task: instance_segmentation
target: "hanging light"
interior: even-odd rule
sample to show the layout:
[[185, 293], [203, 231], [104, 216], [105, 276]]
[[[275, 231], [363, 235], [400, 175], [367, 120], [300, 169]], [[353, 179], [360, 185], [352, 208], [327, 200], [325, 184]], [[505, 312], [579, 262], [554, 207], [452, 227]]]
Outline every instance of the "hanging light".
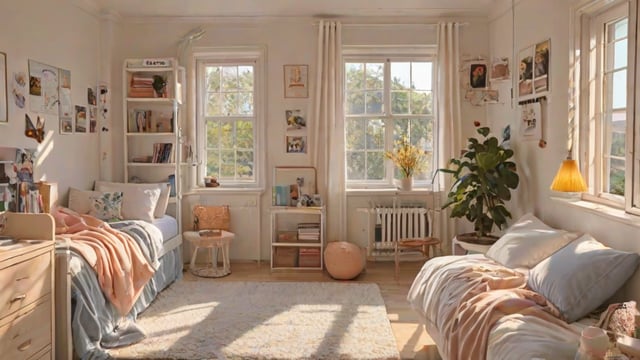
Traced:
[[572, 159], [570, 155], [562, 162], [558, 171], [550, 187], [551, 190], [562, 192], [585, 192], [588, 188], [581, 174], [576, 160]]

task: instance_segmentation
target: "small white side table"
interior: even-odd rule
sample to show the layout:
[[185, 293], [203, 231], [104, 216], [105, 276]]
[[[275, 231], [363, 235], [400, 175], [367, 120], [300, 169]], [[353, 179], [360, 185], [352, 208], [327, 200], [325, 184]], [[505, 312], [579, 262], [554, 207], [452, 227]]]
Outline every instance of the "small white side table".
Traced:
[[457, 240], [457, 236], [452, 239], [452, 255], [464, 255], [471, 251], [471, 252], [475, 252], [485, 254], [492, 245], [493, 244], [484, 245], [486, 244], [478, 244], [466, 242], [461, 241]]
[[[191, 243], [194, 248], [189, 268], [194, 275], [204, 277], [221, 277], [231, 274], [230, 268], [229, 251], [230, 242], [234, 239], [235, 234], [222, 230], [221, 235], [215, 236], [201, 236], [198, 231], [188, 231], [183, 233], [184, 238]], [[197, 267], [195, 262], [198, 251], [201, 248], [209, 249], [211, 266]], [[218, 255], [218, 250], [222, 250], [222, 258], [223, 266], [220, 270], [217, 265]]]

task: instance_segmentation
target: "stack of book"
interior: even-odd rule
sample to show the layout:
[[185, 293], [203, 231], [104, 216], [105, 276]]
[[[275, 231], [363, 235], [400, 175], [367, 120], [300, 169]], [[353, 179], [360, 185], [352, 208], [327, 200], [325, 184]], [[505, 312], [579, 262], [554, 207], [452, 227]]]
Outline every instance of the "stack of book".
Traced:
[[153, 79], [151, 74], [141, 73], [134, 73], [131, 78], [129, 90], [129, 97], [140, 98], [154, 98], [154, 90], [152, 86]]
[[173, 143], [154, 143], [153, 152], [152, 163], [170, 163], [174, 162], [173, 155]]
[[303, 242], [315, 243], [320, 242], [320, 223], [298, 223], [298, 241]]
[[320, 259], [320, 248], [299, 248], [298, 265], [300, 267], [320, 267], [321, 264]]

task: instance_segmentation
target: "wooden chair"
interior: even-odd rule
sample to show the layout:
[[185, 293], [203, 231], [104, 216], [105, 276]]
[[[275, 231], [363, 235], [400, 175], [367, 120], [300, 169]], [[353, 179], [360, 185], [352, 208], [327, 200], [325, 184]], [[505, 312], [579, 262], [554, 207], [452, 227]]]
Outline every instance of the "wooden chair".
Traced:
[[442, 254], [441, 240], [438, 238], [433, 236], [433, 228], [432, 223], [433, 213], [433, 209], [427, 209], [427, 236], [418, 238], [400, 238], [395, 242], [394, 249], [395, 275], [396, 281], [399, 277], [399, 272], [400, 256], [407, 254], [411, 254], [415, 256], [416, 253], [420, 254], [424, 259], [428, 259], [432, 257], [436, 256], [436, 250], [439, 250], [439, 254]]

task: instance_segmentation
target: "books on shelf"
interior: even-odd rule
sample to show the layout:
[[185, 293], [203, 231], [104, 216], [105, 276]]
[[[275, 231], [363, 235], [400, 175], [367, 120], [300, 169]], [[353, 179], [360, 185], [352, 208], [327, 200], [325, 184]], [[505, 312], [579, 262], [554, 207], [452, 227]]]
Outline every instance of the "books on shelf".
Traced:
[[131, 133], [137, 133], [141, 132], [148, 133], [173, 133], [173, 111], [154, 111], [146, 109], [133, 109], [129, 111], [128, 131]]
[[173, 143], [153, 143], [153, 150], [152, 163], [174, 163], [174, 158]]
[[301, 242], [320, 242], [320, 223], [299, 223], [297, 228], [298, 234], [298, 240]]

